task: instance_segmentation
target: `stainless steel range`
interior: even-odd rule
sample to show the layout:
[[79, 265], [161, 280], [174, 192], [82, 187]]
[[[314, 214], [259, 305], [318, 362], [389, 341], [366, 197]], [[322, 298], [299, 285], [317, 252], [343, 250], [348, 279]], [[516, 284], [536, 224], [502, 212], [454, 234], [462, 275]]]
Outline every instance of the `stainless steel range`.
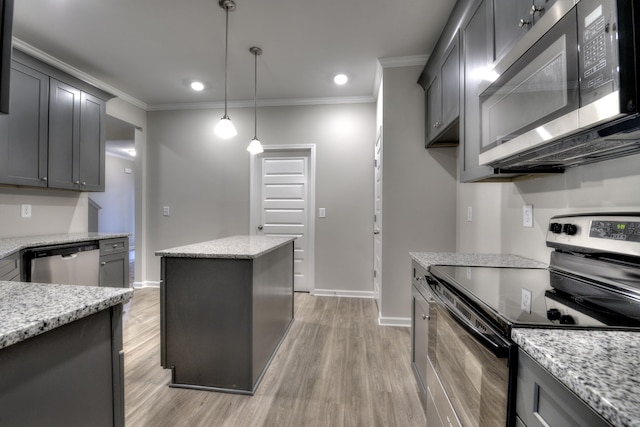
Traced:
[[547, 234], [547, 246], [555, 249], [551, 254], [549, 267], [544, 269], [502, 268], [437, 265], [431, 266], [428, 272], [414, 268], [414, 289], [426, 298], [428, 307], [417, 307], [424, 311], [423, 318], [428, 319], [426, 376], [428, 385], [427, 412], [429, 418], [429, 406], [437, 407], [438, 416], [444, 425], [481, 426], [516, 426], [515, 405], [517, 347], [510, 338], [511, 329], [520, 327], [640, 329], [640, 214], [620, 214], [557, 216], [551, 219]]

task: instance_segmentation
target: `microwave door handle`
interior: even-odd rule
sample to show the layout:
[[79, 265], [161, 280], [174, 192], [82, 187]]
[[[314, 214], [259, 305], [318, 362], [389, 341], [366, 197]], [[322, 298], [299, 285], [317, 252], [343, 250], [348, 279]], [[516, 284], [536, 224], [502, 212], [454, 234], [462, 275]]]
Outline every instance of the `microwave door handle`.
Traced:
[[435, 303], [445, 308], [454, 320], [459, 325], [468, 332], [484, 347], [497, 357], [502, 358], [508, 357], [511, 345], [498, 337], [496, 332], [492, 330], [490, 331], [497, 336], [494, 336], [487, 334], [480, 330], [467, 319], [458, 313], [458, 310], [450, 303], [439, 296], [433, 287], [433, 278], [429, 277], [427, 281], [433, 297], [435, 299]]

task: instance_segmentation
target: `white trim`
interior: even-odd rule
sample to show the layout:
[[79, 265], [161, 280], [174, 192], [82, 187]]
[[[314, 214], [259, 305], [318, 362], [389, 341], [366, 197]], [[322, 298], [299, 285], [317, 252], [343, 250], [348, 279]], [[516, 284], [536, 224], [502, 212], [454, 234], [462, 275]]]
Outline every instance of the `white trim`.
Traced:
[[13, 46], [39, 60], [55, 67], [75, 77], [101, 89], [131, 104], [144, 110], [148, 110], [147, 104], [108, 84], [56, 58], [41, 50], [36, 48], [21, 40], [13, 37]]
[[380, 64], [383, 68], [391, 68], [413, 66], [424, 66], [427, 62], [429, 58], [429, 55], [416, 55], [412, 56], [394, 57], [379, 58], [378, 60]]
[[[370, 103], [374, 103], [377, 98], [373, 96], [354, 96], [350, 97], [331, 97], [315, 98], [283, 99], [277, 99], [257, 100], [257, 107], [278, 106], [296, 106], [319, 105], [353, 104]], [[148, 106], [148, 111], [182, 110], [205, 109], [220, 109], [224, 108], [224, 102], [196, 102], [192, 103], [182, 103], [156, 104]], [[254, 101], [228, 101], [228, 108], [254, 108]]]
[[311, 294], [315, 296], [322, 297], [339, 297], [354, 298], [373, 299], [374, 295], [372, 291], [358, 291], [342, 290], [320, 289], [315, 289]]
[[379, 326], [385, 326], [406, 327], [411, 327], [411, 318], [399, 317], [385, 317], [379, 316], [378, 321]]
[[135, 289], [150, 288], [160, 288], [161, 281], [144, 281], [142, 282], [134, 282], [133, 284], [133, 288]]
[[[310, 156], [309, 185], [309, 211], [307, 240], [309, 251], [307, 276], [307, 282], [310, 292], [314, 292], [315, 288], [315, 235], [316, 229], [315, 222], [316, 176], [316, 144], [292, 144], [290, 145], [263, 145], [264, 152], [285, 151], [293, 151], [297, 150], [308, 151]], [[255, 234], [259, 220], [258, 213], [255, 208], [256, 204], [260, 205], [257, 198], [260, 193], [256, 177], [257, 163], [258, 155], [251, 154], [250, 157], [250, 213], [249, 234]]]

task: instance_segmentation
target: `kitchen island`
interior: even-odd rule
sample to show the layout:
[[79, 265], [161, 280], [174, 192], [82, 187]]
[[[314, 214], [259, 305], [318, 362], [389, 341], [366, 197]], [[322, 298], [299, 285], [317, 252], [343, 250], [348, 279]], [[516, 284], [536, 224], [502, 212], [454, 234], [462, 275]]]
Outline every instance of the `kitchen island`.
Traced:
[[293, 320], [293, 237], [236, 236], [159, 251], [155, 254], [161, 258], [161, 366], [173, 370], [170, 386], [246, 394], [253, 394]]
[[0, 387], [0, 426], [34, 426], [53, 425], [76, 426], [124, 426], [124, 375], [122, 337], [122, 306], [133, 297], [133, 290], [125, 289], [18, 282], [0, 282]]

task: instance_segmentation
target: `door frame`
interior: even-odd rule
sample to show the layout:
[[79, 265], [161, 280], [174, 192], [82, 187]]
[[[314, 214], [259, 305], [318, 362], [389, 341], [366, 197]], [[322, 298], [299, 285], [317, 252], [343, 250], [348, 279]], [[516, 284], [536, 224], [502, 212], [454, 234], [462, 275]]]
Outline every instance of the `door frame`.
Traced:
[[[316, 185], [316, 144], [292, 144], [290, 145], [263, 145], [264, 152], [272, 153], [292, 151], [303, 151], [307, 152], [309, 156], [308, 189], [308, 227], [307, 231], [308, 255], [307, 263], [308, 269], [307, 286], [310, 294], [315, 293], [315, 207]], [[258, 173], [259, 167], [258, 161], [260, 154], [250, 154], [250, 197], [249, 234], [253, 235], [257, 234], [257, 227], [260, 222], [260, 177]]]

